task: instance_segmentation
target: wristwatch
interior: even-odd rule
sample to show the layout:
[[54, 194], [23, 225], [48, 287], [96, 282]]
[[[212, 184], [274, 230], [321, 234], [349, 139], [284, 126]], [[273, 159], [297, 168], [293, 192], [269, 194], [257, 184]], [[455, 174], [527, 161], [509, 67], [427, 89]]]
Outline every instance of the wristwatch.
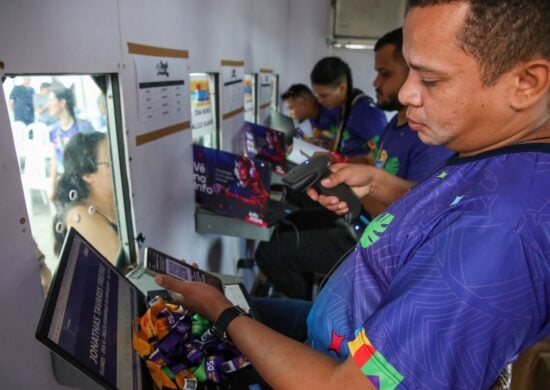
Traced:
[[227, 328], [232, 321], [239, 316], [246, 315], [244, 316], [249, 316], [248, 313], [238, 306], [233, 306], [226, 309], [222, 312], [218, 318], [214, 323], [212, 329], [213, 333], [217, 335], [220, 339], [224, 340], [228, 339], [226, 332]]

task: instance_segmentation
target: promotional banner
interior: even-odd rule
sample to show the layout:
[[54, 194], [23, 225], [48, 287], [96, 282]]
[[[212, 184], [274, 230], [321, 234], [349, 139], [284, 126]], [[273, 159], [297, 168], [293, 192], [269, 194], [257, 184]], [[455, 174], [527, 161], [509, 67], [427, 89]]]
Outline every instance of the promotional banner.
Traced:
[[245, 138], [245, 150], [248, 157], [270, 162], [273, 171], [278, 174], [283, 175], [286, 173], [286, 158], [285, 133], [278, 131], [263, 126], [248, 122], [245, 122], [242, 128], [242, 132]]
[[266, 216], [269, 197], [270, 175], [271, 168], [269, 163], [255, 159], [197, 145], [193, 145], [193, 155], [194, 185], [197, 203], [203, 207], [222, 214], [238, 218], [250, 223], [261, 226], [267, 226]]

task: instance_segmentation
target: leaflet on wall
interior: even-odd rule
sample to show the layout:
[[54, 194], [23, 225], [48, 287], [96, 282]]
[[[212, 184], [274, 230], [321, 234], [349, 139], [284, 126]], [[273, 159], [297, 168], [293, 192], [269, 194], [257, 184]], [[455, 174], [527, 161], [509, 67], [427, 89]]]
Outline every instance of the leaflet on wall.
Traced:
[[229, 216], [238, 218], [250, 223], [263, 227], [267, 226], [267, 210], [269, 197], [270, 175], [271, 166], [267, 162], [193, 144], [193, 157], [194, 185], [197, 204], [210, 210]]
[[271, 69], [260, 69], [260, 73], [258, 75], [259, 92], [258, 93], [259, 96], [258, 101], [258, 123], [264, 123], [264, 122], [272, 109], [273, 85], [273, 75]]
[[272, 91], [272, 69], [260, 69], [259, 78], [259, 104], [262, 109], [267, 107], [271, 105]]
[[256, 122], [255, 117], [255, 78], [253, 74], [245, 74], [244, 77], [244, 120], [248, 122], [252, 122], [252, 123]]
[[222, 70], [222, 81], [223, 85], [222, 94], [222, 118], [225, 120], [244, 112], [243, 86], [244, 72], [244, 61], [221, 60]]
[[154, 124], [158, 127], [189, 121], [188, 115], [189, 95], [186, 87], [188, 83], [188, 51], [157, 48], [135, 44], [129, 44], [129, 50], [133, 57], [135, 63], [138, 91], [138, 109], [140, 122]]
[[193, 137], [199, 137], [211, 134], [215, 131], [214, 124], [214, 120], [212, 106], [209, 89], [209, 82], [207, 74], [192, 74], [190, 77], [191, 114], [191, 120], [193, 133]]
[[242, 132], [245, 138], [245, 151], [248, 157], [270, 162], [273, 171], [278, 174], [283, 175], [286, 173], [286, 154], [285, 133], [249, 122], [245, 122], [242, 128]]

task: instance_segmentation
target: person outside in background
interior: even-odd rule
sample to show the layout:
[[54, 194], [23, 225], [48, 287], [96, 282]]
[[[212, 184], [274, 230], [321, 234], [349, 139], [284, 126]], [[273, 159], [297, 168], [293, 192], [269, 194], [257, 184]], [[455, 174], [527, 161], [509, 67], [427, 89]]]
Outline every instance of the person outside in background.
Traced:
[[373, 100], [358, 89], [354, 88], [351, 70], [347, 64], [338, 57], [325, 57], [316, 63], [310, 74], [312, 89], [320, 104], [329, 109], [341, 108], [341, 118], [334, 141], [331, 146], [331, 151], [336, 152], [343, 156], [352, 156], [368, 154], [372, 150], [373, 146], [380, 137], [387, 123], [385, 114], [375, 106]]
[[104, 256], [111, 262], [120, 267], [124, 265], [120, 258], [121, 250], [118, 232], [113, 187], [112, 171], [107, 138], [105, 133], [100, 132], [76, 133], [67, 143], [64, 152], [64, 159], [65, 171], [59, 180], [55, 197], [57, 204], [61, 206], [53, 226], [57, 230], [55, 250], [58, 254], [67, 227], [73, 227], [77, 230]]
[[301, 84], [293, 84], [281, 95], [281, 99], [286, 105], [290, 117], [300, 124], [306, 120], [310, 122], [312, 129], [312, 133], [306, 136], [303, 132], [299, 132], [300, 127], [297, 128], [297, 137], [302, 138], [306, 141], [328, 149], [331, 147], [330, 142], [335, 139], [340, 121], [341, 108], [328, 109], [321, 105], [308, 86]]
[[50, 114], [48, 97], [49, 99], [50, 88], [51, 84], [47, 82], [40, 83], [39, 93], [34, 95], [33, 102], [36, 121], [41, 122], [49, 126], [53, 124], [57, 119]]
[[50, 175], [52, 180], [51, 193], [51, 199], [56, 191], [56, 187], [58, 176], [64, 172], [64, 166], [63, 153], [65, 145], [69, 139], [78, 133], [95, 131], [90, 122], [76, 118], [75, 113], [75, 100], [73, 91], [69, 88], [66, 88], [61, 85], [56, 84], [51, 86], [51, 90], [48, 97], [50, 114], [59, 120], [50, 128], [50, 141], [52, 145], [52, 156], [50, 166]]
[[10, 108], [13, 112], [14, 117], [14, 121], [19, 121], [28, 125], [34, 122], [34, 116], [33, 97], [35, 93], [34, 89], [30, 85], [31, 77], [22, 77], [22, 84], [15, 86], [10, 94], [9, 103]]
[[[427, 144], [446, 146], [459, 154], [437, 172], [414, 187], [367, 227], [356, 250], [339, 266], [319, 295], [308, 318], [308, 345], [290, 339], [244, 315], [237, 315], [232, 303], [211, 285], [176, 280], [165, 275], [154, 278], [160, 286], [181, 294], [184, 306], [217, 323], [270, 386], [279, 389], [304, 388], [326, 389], [343, 388], [408, 388], [413, 389], [490, 388], [506, 365], [522, 351], [550, 334], [550, 240], [545, 230], [549, 208], [550, 188], [547, 184], [550, 163], [550, 47], [546, 44], [550, 31], [550, 3], [546, 0], [519, 1], [451, 0], [411, 0], [404, 24], [403, 54], [410, 68], [408, 77], [398, 96], [407, 109], [409, 124]], [[383, 197], [385, 186], [372, 193], [377, 176], [369, 165], [339, 164], [322, 184], [328, 187], [345, 182], [360, 196], [367, 194]], [[333, 197], [321, 197], [312, 190], [309, 195], [342, 212], [346, 206]]]
[[97, 101], [97, 107], [99, 114], [97, 118], [97, 124], [96, 126], [98, 131], [103, 132], [107, 132], [108, 123], [107, 122], [107, 103], [105, 95], [102, 93], [100, 93], [97, 98], [96, 103]]

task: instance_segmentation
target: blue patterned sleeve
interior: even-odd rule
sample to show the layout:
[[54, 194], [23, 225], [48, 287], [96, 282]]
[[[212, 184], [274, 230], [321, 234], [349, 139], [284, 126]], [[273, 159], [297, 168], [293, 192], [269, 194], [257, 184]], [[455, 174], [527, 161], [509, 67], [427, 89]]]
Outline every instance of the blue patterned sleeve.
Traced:
[[378, 308], [357, 332], [357, 338], [348, 345], [355, 360], [363, 371], [376, 380], [393, 379], [394, 387], [432, 389], [440, 388], [473, 389], [490, 387], [506, 364], [513, 360], [514, 356], [550, 332], [550, 266], [534, 236], [541, 233], [521, 232], [521, 226], [511, 229], [509, 225], [492, 218], [462, 215], [460, 219], [442, 225], [439, 232], [434, 232], [406, 259], [406, 263], [396, 275]]

